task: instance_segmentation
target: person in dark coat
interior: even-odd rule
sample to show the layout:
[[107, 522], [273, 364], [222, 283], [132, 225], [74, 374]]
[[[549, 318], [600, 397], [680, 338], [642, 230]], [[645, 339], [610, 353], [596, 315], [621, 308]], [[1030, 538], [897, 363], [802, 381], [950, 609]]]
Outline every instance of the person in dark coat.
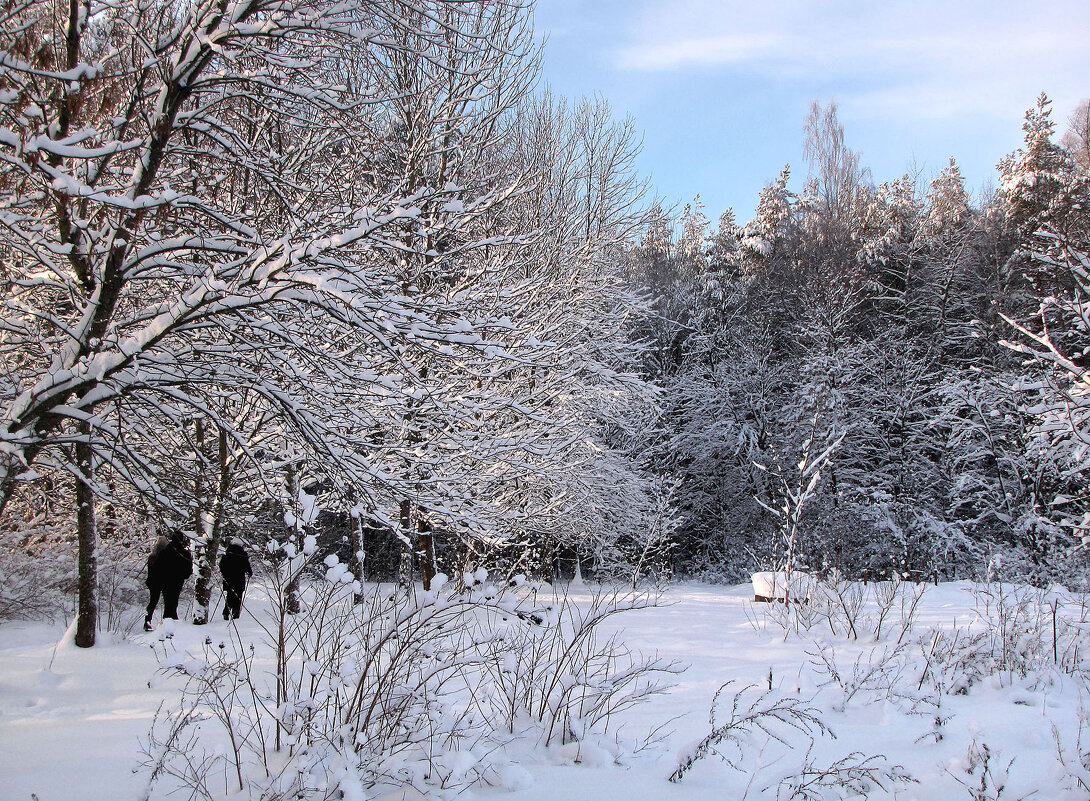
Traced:
[[163, 618], [178, 619], [177, 606], [183, 585], [193, 571], [193, 562], [188, 539], [180, 529], [174, 529], [169, 536], [160, 534], [149, 558], [146, 584], [150, 592], [150, 599], [146, 611], [144, 629], [148, 631], [152, 630], [152, 619], [161, 594], [164, 607]]
[[240, 615], [241, 605], [248, 578], [253, 574], [249, 558], [241, 540], [233, 537], [219, 561], [219, 568], [222, 576], [225, 593], [225, 605], [223, 614], [224, 620], [237, 619]]

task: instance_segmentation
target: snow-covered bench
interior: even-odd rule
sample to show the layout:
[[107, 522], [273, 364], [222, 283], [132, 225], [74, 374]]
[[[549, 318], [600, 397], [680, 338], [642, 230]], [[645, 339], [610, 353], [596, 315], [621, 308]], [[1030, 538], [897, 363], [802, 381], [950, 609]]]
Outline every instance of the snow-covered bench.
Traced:
[[811, 598], [816, 580], [810, 575], [802, 571], [793, 571], [789, 574], [783, 571], [774, 572], [769, 571], [753, 573], [751, 578], [755, 602], [766, 602], [796, 600], [807, 601]]

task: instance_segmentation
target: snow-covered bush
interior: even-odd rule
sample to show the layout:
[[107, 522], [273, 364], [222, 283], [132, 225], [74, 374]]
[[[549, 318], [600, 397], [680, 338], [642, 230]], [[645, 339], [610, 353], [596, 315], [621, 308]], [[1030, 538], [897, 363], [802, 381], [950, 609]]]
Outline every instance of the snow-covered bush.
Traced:
[[896, 575], [890, 580], [862, 583], [848, 580], [834, 572], [820, 581], [815, 588], [813, 603], [825, 618], [833, 635], [853, 640], [864, 639], [876, 642], [894, 635], [899, 644], [913, 625], [920, 602], [929, 585], [903, 580]]
[[[799, 602], [770, 604], [754, 622], [757, 627], [770, 623], [783, 629], [786, 634], [808, 632], [816, 627], [827, 628], [833, 636], [854, 640], [864, 639], [878, 642], [884, 637], [895, 636], [899, 643], [912, 628], [920, 602], [927, 590], [927, 585], [894, 579], [889, 581], [862, 583], [848, 580], [834, 571], [820, 579], [806, 574], [792, 575], [792, 594]], [[756, 573], [751, 581], [756, 596], [784, 598], [783, 578], [777, 587], [775, 578], [784, 574]], [[770, 592], [771, 596], [763, 595], [759, 590]]]
[[0, 535], [0, 620], [31, 619], [46, 619], [70, 614], [73, 607], [70, 594], [74, 591], [75, 555], [71, 550], [51, 549], [26, 549], [22, 535], [5, 532]]
[[986, 743], [979, 743], [974, 738], [970, 743], [964, 758], [947, 769], [948, 774], [966, 790], [971, 801], [998, 801], [1002, 796], [1008, 782], [1010, 769], [1014, 760], [1007, 761], [1005, 765], [995, 762], [1000, 756]]
[[[865, 769], [881, 763], [861, 752], [842, 758], [830, 745], [765, 715], [772, 710], [796, 720], [777, 705], [798, 703], [821, 722], [821, 730], [839, 728], [839, 723], [899, 713], [908, 729], [926, 729], [914, 742], [948, 749], [957, 741], [958, 755], [941, 763], [939, 771], [953, 796], [985, 801], [1063, 787], [1067, 795], [1049, 797], [1082, 798], [1090, 778], [1090, 752], [1081, 733], [1073, 737], [1068, 708], [1062, 736], [1054, 696], [1085, 698], [1090, 689], [1090, 609], [1084, 596], [1056, 587], [1047, 590], [1005, 583], [947, 585], [936, 593], [966, 594], [972, 614], [953, 621], [933, 619], [934, 606], [923, 599], [929, 588], [903, 581], [861, 584], [827, 578], [817, 585], [809, 603], [754, 605], [762, 614], [751, 619], [759, 629], [782, 627], [785, 640], [795, 640], [810, 658], [795, 675], [770, 677], [761, 698], [752, 689], [737, 694], [728, 724], [714, 723], [708, 741], [680, 757], [678, 772], [683, 773], [718, 744], [732, 745], [731, 763], [756, 776], [750, 785], [776, 797], [811, 798], [869, 795], [868, 787], [887, 786], [897, 771], [881, 777], [867, 775]], [[962, 711], [976, 702], [967, 696], [999, 694], [1015, 705], [1040, 709], [1055, 731], [1055, 753], [1046, 780], [1037, 765], [1019, 770], [1006, 743], [985, 740], [977, 723], [961, 719]], [[793, 754], [809, 749], [817, 756], [800, 764]], [[752, 725], [751, 716], [770, 721], [771, 732]], [[839, 773], [837, 791], [822, 783]], [[734, 689], [714, 703], [725, 709]], [[1088, 716], [1079, 712], [1079, 728], [1086, 730]], [[791, 761], [793, 774], [778, 776]], [[930, 785], [938, 776], [917, 775]], [[776, 776], [764, 768], [776, 763]], [[791, 746], [781, 758], [785, 740]]]
[[23, 619], [44, 619], [69, 613], [73, 607], [70, 597], [75, 588], [75, 549], [72, 542], [75, 529], [75, 511], [57, 500], [56, 495], [66, 498], [63, 488], [44, 481], [27, 481], [20, 486], [0, 529], [0, 620]]
[[938, 704], [915, 683], [912, 668], [914, 654], [908, 643], [903, 642], [865, 650], [846, 660], [830, 645], [819, 643], [808, 653], [820, 689], [831, 691], [830, 707], [841, 712], [851, 703], [862, 705], [883, 701], [893, 703], [906, 713], [933, 712]]
[[[815, 732], [826, 732], [825, 727], [818, 715], [819, 711], [797, 698], [782, 698], [772, 691], [750, 686], [735, 690], [731, 681], [721, 686], [713, 698], [709, 714], [711, 733], [679, 754], [678, 765], [669, 778], [671, 782], [678, 782], [701, 760], [712, 754], [718, 755], [732, 767], [738, 769], [737, 759], [741, 757], [757, 732], [784, 745], [793, 731], [810, 737]], [[727, 745], [735, 756], [729, 756], [720, 751]], [[731, 701], [729, 710], [720, 709], [727, 698]]]
[[1006, 685], [1028, 679], [1047, 683], [1049, 674], [1055, 672], [1070, 675], [1085, 683], [1090, 679], [1090, 611], [1084, 597], [1072, 595], [1058, 588], [1044, 591], [1022, 585], [994, 583], [974, 586], [977, 620], [970, 626], [950, 632], [935, 631], [930, 635], [926, 653], [926, 669], [922, 681], [929, 682], [942, 693], [962, 694], [984, 678], [992, 677]]
[[[678, 764], [668, 780], [677, 783], [699, 762], [710, 755], [717, 755], [736, 771], [749, 772], [748, 758], [756, 751], [762, 754], [759, 766], [752, 770], [751, 781], [767, 792], [775, 789], [775, 799], [803, 799], [813, 801], [825, 798], [824, 789], [832, 789], [842, 797], [846, 794], [865, 797], [873, 787], [898, 789], [915, 780], [900, 766], [892, 764], [883, 756], [852, 752], [821, 767], [812, 756], [815, 740], [836, 737], [822, 720], [820, 710], [800, 698], [752, 686], [737, 689], [729, 681], [715, 693], [710, 712], [711, 733], [678, 755]], [[803, 753], [801, 761], [790, 755]]]
[[1061, 773], [1065, 779], [1066, 788], [1074, 798], [1078, 792], [1090, 797], [1090, 721], [1087, 710], [1080, 705], [1078, 733], [1073, 742], [1065, 742], [1058, 729], [1053, 723], [1052, 732], [1056, 750], [1056, 761]]
[[[392, 585], [359, 585], [334, 554], [323, 559], [324, 579], [309, 581], [317, 556], [307, 539], [298, 553], [288, 542], [280, 569], [270, 585], [268, 613], [257, 617], [266, 634], [260, 644], [247, 646], [241, 639], [206, 640], [203, 653], [175, 655], [163, 667], [187, 679], [179, 707], [158, 715], [145, 749], [150, 786], [166, 778], [200, 798], [216, 799], [244, 791], [252, 797], [295, 798], [363, 797], [363, 788], [412, 785], [422, 792], [459, 790], [477, 784], [507, 784], [512, 777], [501, 751], [504, 744], [526, 736], [545, 745], [569, 742], [609, 730], [613, 714], [663, 689], [655, 674], [678, 672], [678, 666], [632, 656], [615, 637], [598, 637], [597, 626], [619, 612], [653, 604], [651, 596], [597, 597], [583, 610], [565, 597], [538, 603], [535, 588], [518, 581], [500, 590], [476, 570], [463, 589], [439, 575], [430, 592], [400, 589]], [[297, 586], [298, 613], [288, 612], [292, 586]]]
[[[320, 598], [308, 595], [309, 610], [289, 618], [282, 645], [271, 640], [249, 652], [238, 642], [207, 643], [203, 654], [174, 659], [167, 667], [188, 677], [180, 710], [160, 720], [151, 735], [152, 773], [169, 774], [200, 797], [219, 798], [244, 789], [254, 797], [324, 798], [338, 789], [348, 798], [359, 784], [432, 784], [443, 787], [471, 785], [489, 765], [478, 748], [489, 731], [488, 721], [473, 706], [471, 693], [480, 656], [467, 647], [472, 638], [475, 603], [419, 603], [410, 596], [376, 587], [366, 593], [362, 609], [343, 602], [338, 609], [326, 601], [352, 594], [349, 586]], [[193, 728], [185, 750], [176, 749], [180, 728]], [[227, 774], [232, 780], [212, 790], [209, 777]]]
[[648, 607], [656, 602], [656, 597], [646, 593], [609, 594], [598, 591], [586, 605], [575, 603], [565, 596], [556, 596], [538, 613], [541, 617], [528, 626], [510, 617], [495, 659], [489, 663], [494, 672], [489, 678], [496, 691], [490, 697], [494, 713], [510, 732], [529, 729], [546, 746], [582, 740], [591, 731], [604, 729], [610, 717], [668, 688], [667, 677], [681, 672], [682, 666], [631, 652], [616, 633], [603, 637], [599, 631], [600, 624], [621, 613]]
[[104, 548], [100, 551], [98, 579], [99, 627], [121, 637], [126, 637], [136, 630], [145, 615], [144, 607], [148, 599], [145, 581], [147, 575], [146, 556], [142, 548], [135, 547], [130, 549]]

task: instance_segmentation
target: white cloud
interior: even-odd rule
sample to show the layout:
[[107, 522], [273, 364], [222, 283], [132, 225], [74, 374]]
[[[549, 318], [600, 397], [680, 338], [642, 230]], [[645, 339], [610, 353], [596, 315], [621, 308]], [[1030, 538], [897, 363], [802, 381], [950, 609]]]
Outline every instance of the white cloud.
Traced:
[[615, 65], [622, 69], [655, 71], [673, 69], [691, 65], [713, 66], [727, 64], [741, 64], [757, 60], [769, 59], [784, 51], [789, 42], [785, 37], [773, 34], [738, 34], [693, 38], [659, 42], [621, 48], [615, 54]]
[[1041, 0], [1033, 4], [1007, 0], [988, 2], [957, 0], [888, 0], [884, 2], [834, 2], [830, 0], [766, 0], [762, 3], [684, 0], [643, 4], [631, 19], [626, 38], [612, 52], [613, 66], [620, 71], [661, 72], [700, 69], [764, 75], [773, 79], [803, 79], [853, 106], [864, 100], [873, 103], [873, 113], [887, 115], [913, 103], [913, 115], [941, 116], [968, 105], [978, 110], [1024, 108], [1041, 89], [1070, 103], [1090, 92], [1086, 80], [1090, 73], [1090, 5], [1083, 0]]

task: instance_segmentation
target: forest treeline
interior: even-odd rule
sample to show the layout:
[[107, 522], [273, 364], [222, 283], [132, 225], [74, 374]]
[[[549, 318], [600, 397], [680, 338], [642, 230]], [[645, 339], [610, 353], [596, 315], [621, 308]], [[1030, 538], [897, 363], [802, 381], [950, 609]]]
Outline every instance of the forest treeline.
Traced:
[[604, 100], [567, 101], [542, 88], [530, 0], [195, 0], [19, 0], [0, 14], [0, 534], [3, 538], [0, 617], [46, 610], [56, 592], [79, 591], [77, 644], [91, 645], [99, 612], [129, 599], [155, 531], [181, 527], [197, 542], [196, 616], [207, 615], [215, 556], [228, 535], [250, 540], [275, 570], [313, 532], [341, 554], [357, 580], [492, 567], [547, 576], [576, 568], [630, 582], [676, 575], [733, 580], [760, 566], [969, 573], [997, 566], [1037, 582], [1070, 576], [1084, 528], [1087, 195], [1086, 125], [1060, 146], [1045, 98], [1027, 115], [1025, 146], [1002, 163], [996, 195], [973, 203], [954, 162], [926, 187], [914, 177], [874, 186], [831, 108], [815, 107], [805, 129], [811, 175], [801, 195], [788, 191], [788, 169], [761, 193], [755, 219], [741, 226], [727, 212], [713, 232], [696, 203], [675, 219], [650, 201], [634, 167], [640, 143], [634, 120], [616, 120]]
[[876, 185], [846, 140], [834, 106], [813, 105], [804, 128], [808, 174], [801, 194], [788, 190], [789, 167], [761, 192], [753, 221], [738, 224], [729, 209], [712, 229], [697, 198], [675, 220], [661, 211], [632, 255], [632, 278], [650, 290], [656, 314], [642, 331], [653, 346], [646, 356], [645, 373], [663, 389], [663, 426], [651, 461], [671, 487], [676, 515], [672, 560], [678, 573], [740, 579], [757, 565], [803, 567], [853, 576], [901, 573], [959, 578], [998, 575], [1041, 583], [1077, 579], [1087, 522], [1087, 356], [1087, 254], [1090, 243], [1087, 103], [1082, 103], [1061, 142], [1045, 95], [1025, 116], [1023, 147], [1000, 161], [995, 191], [974, 201], [954, 160], [930, 181], [916, 174]]

